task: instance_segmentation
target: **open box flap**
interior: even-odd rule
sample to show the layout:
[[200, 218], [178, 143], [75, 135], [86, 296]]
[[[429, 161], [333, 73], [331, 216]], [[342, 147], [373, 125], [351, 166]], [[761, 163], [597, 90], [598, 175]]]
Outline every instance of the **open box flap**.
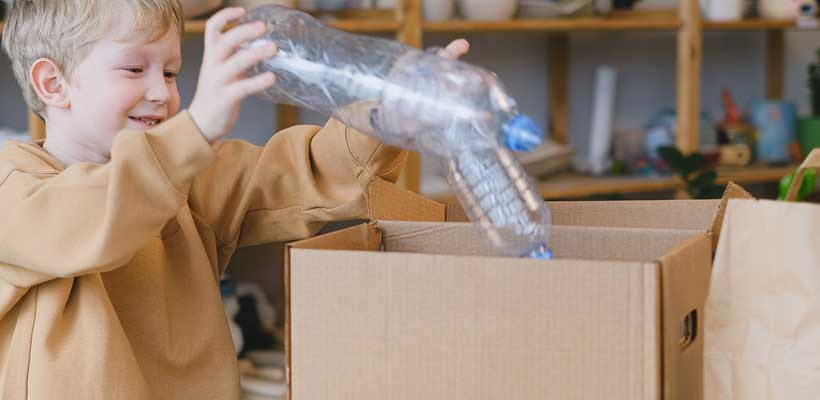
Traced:
[[414, 193], [401, 188], [394, 184], [377, 177], [370, 185], [368, 196], [371, 220], [421, 221], [429, 221], [438, 222], [445, 221], [446, 214], [444, 205]]
[[[730, 182], [721, 200], [667, 200], [627, 201], [563, 201], [547, 202], [551, 212], [553, 225], [636, 228], [698, 230], [712, 234], [712, 249], [716, 249], [727, 203], [731, 199], [749, 199], [754, 198], [740, 186]], [[467, 222], [468, 218], [459, 204], [450, 202], [446, 204], [447, 222]]]
[[710, 267], [711, 253], [710, 242], [703, 237], [694, 237], [682, 243], [674, 250], [661, 258], [662, 294], [662, 328], [664, 385], [665, 399], [690, 399], [697, 400], [703, 398], [702, 378], [703, 374], [703, 328], [704, 308], [710, 280]]
[[[652, 262], [657, 261], [664, 255], [676, 248], [679, 244], [699, 232], [694, 230], [616, 228], [605, 228], [581, 226], [553, 226], [551, 230], [550, 245], [555, 253], [557, 259], [605, 260]], [[492, 248], [487, 246], [477, 225], [465, 223], [446, 223], [378, 221], [372, 223], [381, 230], [386, 251], [434, 254], [493, 256]]]

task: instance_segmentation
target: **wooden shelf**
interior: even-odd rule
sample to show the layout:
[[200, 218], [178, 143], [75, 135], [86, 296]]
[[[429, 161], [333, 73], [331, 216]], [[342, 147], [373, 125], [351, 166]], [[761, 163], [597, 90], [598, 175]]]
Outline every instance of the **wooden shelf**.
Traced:
[[456, 20], [437, 22], [423, 22], [423, 30], [428, 32], [549, 32], [588, 31], [627, 30], [677, 30], [680, 26], [680, 20], [673, 15], [665, 13], [654, 13], [642, 19], [636, 16], [557, 18], [529, 19], [516, 19], [504, 21], [478, 21]]
[[703, 22], [703, 30], [780, 30], [803, 29], [816, 29], [814, 28], [803, 28], [798, 26], [796, 21], [792, 20], [779, 20], [757, 19], [745, 19], [740, 21], [720, 22], [713, 22], [705, 20]]
[[[681, 22], [675, 15], [665, 12], [659, 13], [625, 13], [609, 17], [552, 18], [534, 19], [516, 19], [504, 21], [478, 21], [456, 20], [437, 22], [423, 22], [423, 30], [427, 32], [556, 32], [579, 31], [634, 30], [658, 31], [679, 29]], [[725, 22], [717, 22], [703, 21], [703, 30], [780, 30], [803, 29], [793, 20], [748, 19], [739, 21]], [[355, 19], [353, 20], [330, 20], [325, 22], [332, 27], [345, 31], [365, 33], [394, 32], [400, 29], [399, 21], [381, 19], [371, 20]], [[205, 29], [205, 20], [187, 20], [186, 25], [186, 35], [202, 35]], [[0, 21], [0, 32], [5, 24]]]
[[[649, 178], [635, 177], [597, 177], [572, 173], [565, 173], [536, 184], [538, 192], [544, 199], [553, 200], [581, 198], [596, 195], [625, 194], [634, 193], [668, 191], [683, 189], [684, 185], [678, 178], [673, 176]], [[725, 184], [730, 181], [740, 184], [752, 184], [777, 182], [784, 176], [796, 169], [797, 165], [792, 165], [780, 167], [771, 167], [764, 165], [754, 165], [743, 168], [718, 168], [719, 176], [718, 183]], [[452, 193], [439, 193], [428, 196], [434, 199], [444, 201], [450, 201], [454, 200]]]
[[[619, 194], [677, 190], [685, 188], [683, 184], [677, 177], [642, 178], [636, 177], [593, 177], [574, 174], [567, 174], [538, 184], [537, 187], [540, 194], [546, 199], [561, 199], [585, 197], [595, 195]], [[726, 184], [730, 181], [740, 184], [751, 184], [777, 182], [784, 176], [798, 167], [794, 165], [783, 167], [771, 167], [763, 165], [754, 165], [746, 168], [718, 168], [719, 175], [718, 184]]]
[[397, 32], [401, 27], [399, 22], [394, 20], [331, 20], [329, 21], [324, 21], [330, 26], [334, 28], [350, 32], [371, 33]]
[[185, 20], [185, 35], [199, 35], [204, 34], [205, 28], [206, 20]]
[[[681, 27], [681, 22], [678, 16], [671, 12], [635, 12], [617, 13], [610, 17], [578, 17], [531, 19], [516, 19], [504, 21], [478, 21], [456, 20], [437, 22], [423, 22], [423, 30], [427, 32], [558, 32], [585, 31], [608, 31], [612, 30], [635, 31], [654, 31], [675, 30]], [[703, 30], [773, 30], [818, 29], [800, 27], [795, 20], [770, 20], [758, 18], [727, 22], [712, 22], [703, 20]]]
[[[352, 32], [363, 33], [372, 33], [395, 32], [399, 30], [400, 26], [399, 22], [391, 20], [324, 20], [328, 25], [336, 29]], [[186, 27], [185, 31], [186, 35], [202, 35], [205, 30], [205, 20], [190, 20], [185, 22]]]

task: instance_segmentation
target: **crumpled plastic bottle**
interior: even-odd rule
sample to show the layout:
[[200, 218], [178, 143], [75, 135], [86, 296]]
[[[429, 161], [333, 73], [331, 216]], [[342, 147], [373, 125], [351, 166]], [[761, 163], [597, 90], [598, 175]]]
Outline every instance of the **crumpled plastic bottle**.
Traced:
[[256, 46], [274, 42], [280, 48], [276, 56], [253, 67], [252, 74], [270, 71], [276, 74], [278, 83], [261, 95], [271, 101], [299, 106], [332, 116], [347, 125], [391, 145], [422, 153], [442, 163], [448, 174], [448, 179], [470, 219], [478, 225], [497, 254], [517, 257], [552, 258], [547, 245], [551, 219], [549, 210], [511, 151], [532, 151], [541, 144], [542, 132], [530, 118], [519, 113], [516, 103], [506, 92], [495, 74], [470, 64], [438, 56], [434, 51], [423, 52], [394, 41], [346, 33], [328, 27], [307, 14], [281, 6], [267, 5], [250, 10], [244, 21], [265, 21], [269, 34], [249, 45]]

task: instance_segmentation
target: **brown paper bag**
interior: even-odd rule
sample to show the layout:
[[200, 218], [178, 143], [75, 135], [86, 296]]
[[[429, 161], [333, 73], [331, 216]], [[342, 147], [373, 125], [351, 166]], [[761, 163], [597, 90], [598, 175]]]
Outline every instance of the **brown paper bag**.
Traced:
[[[704, 383], [706, 400], [760, 399], [820, 399], [820, 205], [789, 202], [731, 200], [728, 205], [715, 258], [705, 316], [705, 334]], [[820, 167], [820, 150], [815, 150], [808, 157], [795, 177], [787, 199], [795, 198], [806, 169]]]

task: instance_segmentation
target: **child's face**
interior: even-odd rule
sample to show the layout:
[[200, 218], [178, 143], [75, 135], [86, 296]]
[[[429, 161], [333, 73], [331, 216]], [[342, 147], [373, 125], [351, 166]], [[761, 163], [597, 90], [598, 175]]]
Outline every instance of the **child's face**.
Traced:
[[[77, 67], [74, 75], [67, 84], [70, 107], [68, 127], [72, 136], [98, 154], [110, 157], [110, 150], [115, 134], [124, 129], [146, 130], [176, 114], [181, 103], [176, 83], [176, 76], [181, 66], [181, 44], [177, 29], [171, 28], [162, 37], [155, 39], [144, 33], [130, 33], [120, 29], [106, 35], [92, 47], [88, 55]], [[119, 26], [130, 26], [127, 20]]]

